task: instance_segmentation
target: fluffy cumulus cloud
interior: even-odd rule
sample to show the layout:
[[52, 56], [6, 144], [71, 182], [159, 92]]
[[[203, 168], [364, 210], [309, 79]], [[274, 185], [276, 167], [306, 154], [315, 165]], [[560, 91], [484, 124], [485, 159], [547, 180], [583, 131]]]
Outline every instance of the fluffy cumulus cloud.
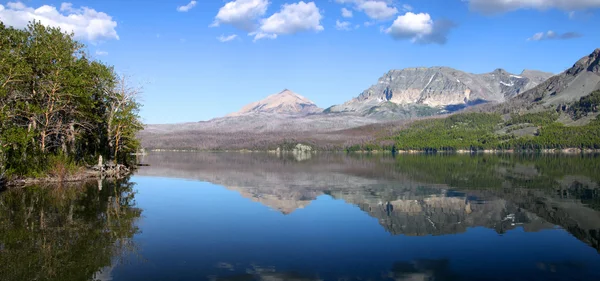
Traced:
[[55, 6], [43, 5], [37, 8], [29, 7], [21, 2], [8, 2], [6, 6], [0, 5], [0, 20], [6, 25], [12, 26], [16, 28], [25, 28], [30, 21], [36, 20], [47, 26], [58, 27], [67, 32], [73, 32], [76, 38], [92, 41], [112, 39], [120, 39], [116, 31], [117, 23], [108, 14], [86, 7], [76, 8], [70, 3], [63, 3], [58, 10]]
[[579, 33], [575, 32], [557, 33], [551, 30], [550, 31], [537, 33], [532, 36], [532, 37], [527, 40], [530, 41], [534, 41], [553, 40], [565, 40], [578, 38], [583, 36]]
[[346, 30], [346, 31], [351, 29], [351, 23], [347, 21], [342, 21], [336, 20], [336, 26], [335, 26], [337, 30]]
[[351, 10], [344, 8], [342, 8], [341, 11], [342, 17], [347, 18], [352, 18], [353, 16], [353, 12]]
[[216, 38], [221, 42], [228, 42], [233, 40], [237, 38], [237, 35], [235, 34], [231, 34], [233, 35], [227, 35], [229, 36], [222, 35]]
[[471, 9], [482, 13], [491, 14], [500, 13], [522, 9], [537, 9], [541, 10], [555, 8], [569, 11], [574, 10], [580, 10], [600, 7], [600, 0], [467, 0]]
[[383, 31], [398, 40], [410, 40], [414, 43], [423, 44], [429, 44], [433, 43], [440, 44], [445, 44], [447, 41], [447, 36], [450, 30], [455, 26], [452, 22], [443, 20], [435, 21], [432, 20], [430, 15], [426, 13], [416, 13], [408, 12], [403, 15], [398, 16], [391, 26]]
[[197, 1], [191, 1], [186, 5], [177, 7], [177, 11], [182, 12], [187, 12], [193, 8], [197, 5]]
[[251, 32], [255, 30], [257, 26], [257, 19], [264, 16], [270, 3], [268, 0], [237, 0], [228, 2], [222, 7], [219, 10], [212, 25], [214, 27], [224, 24], [229, 24], [244, 31]]
[[338, 3], [343, 4], [352, 4], [356, 10], [363, 12], [370, 18], [374, 20], [386, 20], [391, 18], [398, 13], [398, 9], [393, 6], [393, 0], [334, 0]]
[[293, 34], [305, 31], [321, 31], [325, 29], [321, 24], [322, 15], [314, 2], [310, 2], [306, 3], [300, 0], [300, 2], [291, 4], [285, 4], [282, 6], [280, 11], [261, 21], [259, 29], [251, 34], [255, 37], [254, 40], [258, 40], [264, 38], [269, 38], [273, 39], [282, 34]]

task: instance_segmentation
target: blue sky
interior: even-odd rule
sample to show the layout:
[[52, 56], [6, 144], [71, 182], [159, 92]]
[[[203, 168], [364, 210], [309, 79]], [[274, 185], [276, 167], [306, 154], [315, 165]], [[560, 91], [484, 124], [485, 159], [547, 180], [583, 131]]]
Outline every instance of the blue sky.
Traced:
[[[419, 66], [447, 66], [474, 73], [490, 72], [499, 67], [518, 74], [525, 68], [558, 73], [571, 66], [576, 60], [600, 47], [600, 32], [597, 15], [600, 0], [514, 0], [508, 4], [502, 0], [332, 0], [314, 1], [276, 0], [196, 1], [195, 5], [188, 0], [150, 1], [131, 0], [77, 1], [32, 1], [12, 2], [0, 1], [0, 19], [6, 24], [20, 27], [26, 19], [38, 18], [47, 24], [58, 25], [75, 32], [76, 36], [88, 45], [89, 51], [100, 60], [116, 66], [118, 71], [133, 76], [144, 88], [142, 117], [146, 123], [169, 123], [206, 120], [236, 111], [244, 105], [287, 88], [305, 96], [324, 108], [347, 101], [374, 83], [388, 70]], [[341, 8], [351, 11], [352, 17], [343, 17]], [[221, 42], [218, 38], [225, 39], [234, 37], [231, 41]]]

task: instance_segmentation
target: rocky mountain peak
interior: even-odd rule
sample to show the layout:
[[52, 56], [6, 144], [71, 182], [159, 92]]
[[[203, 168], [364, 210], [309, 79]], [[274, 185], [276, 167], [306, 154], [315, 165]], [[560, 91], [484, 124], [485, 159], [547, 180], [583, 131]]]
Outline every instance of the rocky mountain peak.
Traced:
[[496, 69], [492, 72], [495, 74], [503, 75], [507, 75], [508, 73], [507, 71], [501, 68], [497, 68], [499, 69]]
[[515, 104], [519, 104], [524, 107], [529, 106], [534, 102], [547, 106], [568, 103], [579, 99], [597, 90], [600, 90], [600, 49], [596, 49], [591, 54], [587, 55], [580, 59], [570, 68], [564, 72], [553, 77], [540, 84], [536, 87], [528, 91], [517, 97], [510, 105], [514, 107]]
[[276, 94], [271, 95], [262, 100], [248, 104], [239, 111], [228, 115], [230, 117], [256, 113], [271, 113], [293, 115], [302, 115], [319, 112], [323, 111], [317, 105], [310, 100], [288, 89], [284, 89], [284, 90]]
[[573, 75], [577, 75], [579, 73], [583, 71], [587, 71], [596, 73], [600, 73], [600, 48], [595, 50], [589, 55], [580, 59], [580, 60], [575, 63], [571, 69], [567, 70], [567, 74]]

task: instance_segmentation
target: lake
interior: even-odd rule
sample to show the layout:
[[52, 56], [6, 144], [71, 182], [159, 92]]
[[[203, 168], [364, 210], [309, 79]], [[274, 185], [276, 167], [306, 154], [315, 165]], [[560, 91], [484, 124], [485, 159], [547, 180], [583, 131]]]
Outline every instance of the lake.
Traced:
[[116, 182], [100, 182], [48, 188], [31, 187], [0, 193], [0, 280], [367, 280], [600, 280], [600, 157], [596, 155], [385, 155], [347, 154], [283, 155], [260, 153], [210, 153], [154, 152], [140, 158], [145, 165], [129, 179]]

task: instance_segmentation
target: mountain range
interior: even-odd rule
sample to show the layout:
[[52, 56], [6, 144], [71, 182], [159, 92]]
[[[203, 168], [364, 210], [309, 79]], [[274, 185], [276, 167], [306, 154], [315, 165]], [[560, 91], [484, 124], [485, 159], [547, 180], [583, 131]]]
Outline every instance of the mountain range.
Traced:
[[576, 62], [571, 68], [555, 76], [551, 73], [526, 69], [519, 74], [513, 74], [501, 69], [482, 74], [473, 74], [446, 67], [421, 67], [392, 70], [383, 75], [376, 83], [345, 103], [332, 106], [324, 110], [307, 98], [287, 89], [245, 106], [238, 111], [213, 120], [178, 124], [148, 125], [139, 135], [144, 147], [152, 149], [237, 149], [250, 148], [265, 149], [284, 142], [322, 142], [329, 146], [343, 146], [353, 142], [362, 142], [371, 136], [364, 134], [363, 128], [374, 131], [390, 127], [396, 130], [415, 119], [446, 115], [458, 111], [471, 108], [486, 112], [502, 110], [509, 112], [518, 109], [544, 108], [573, 102], [600, 88], [600, 48]]
[[250, 103], [237, 112], [231, 113], [224, 117], [235, 117], [246, 116], [250, 114], [275, 114], [300, 116], [323, 113], [329, 114], [336, 113], [350, 114], [377, 119], [402, 119], [420, 116], [434, 115], [482, 103], [501, 103], [535, 87], [549, 78], [554, 74], [532, 70], [525, 70], [519, 75], [512, 74], [502, 69], [497, 69], [492, 72], [483, 74], [473, 74], [446, 67], [435, 67], [427, 68], [421, 67], [390, 71], [380, 78], [376, 84], [363, 91], [359, 96], [339, 105], [335, 105], [323, 110], [310, 100], [292, 91], [287, 89], [256, 102]]

